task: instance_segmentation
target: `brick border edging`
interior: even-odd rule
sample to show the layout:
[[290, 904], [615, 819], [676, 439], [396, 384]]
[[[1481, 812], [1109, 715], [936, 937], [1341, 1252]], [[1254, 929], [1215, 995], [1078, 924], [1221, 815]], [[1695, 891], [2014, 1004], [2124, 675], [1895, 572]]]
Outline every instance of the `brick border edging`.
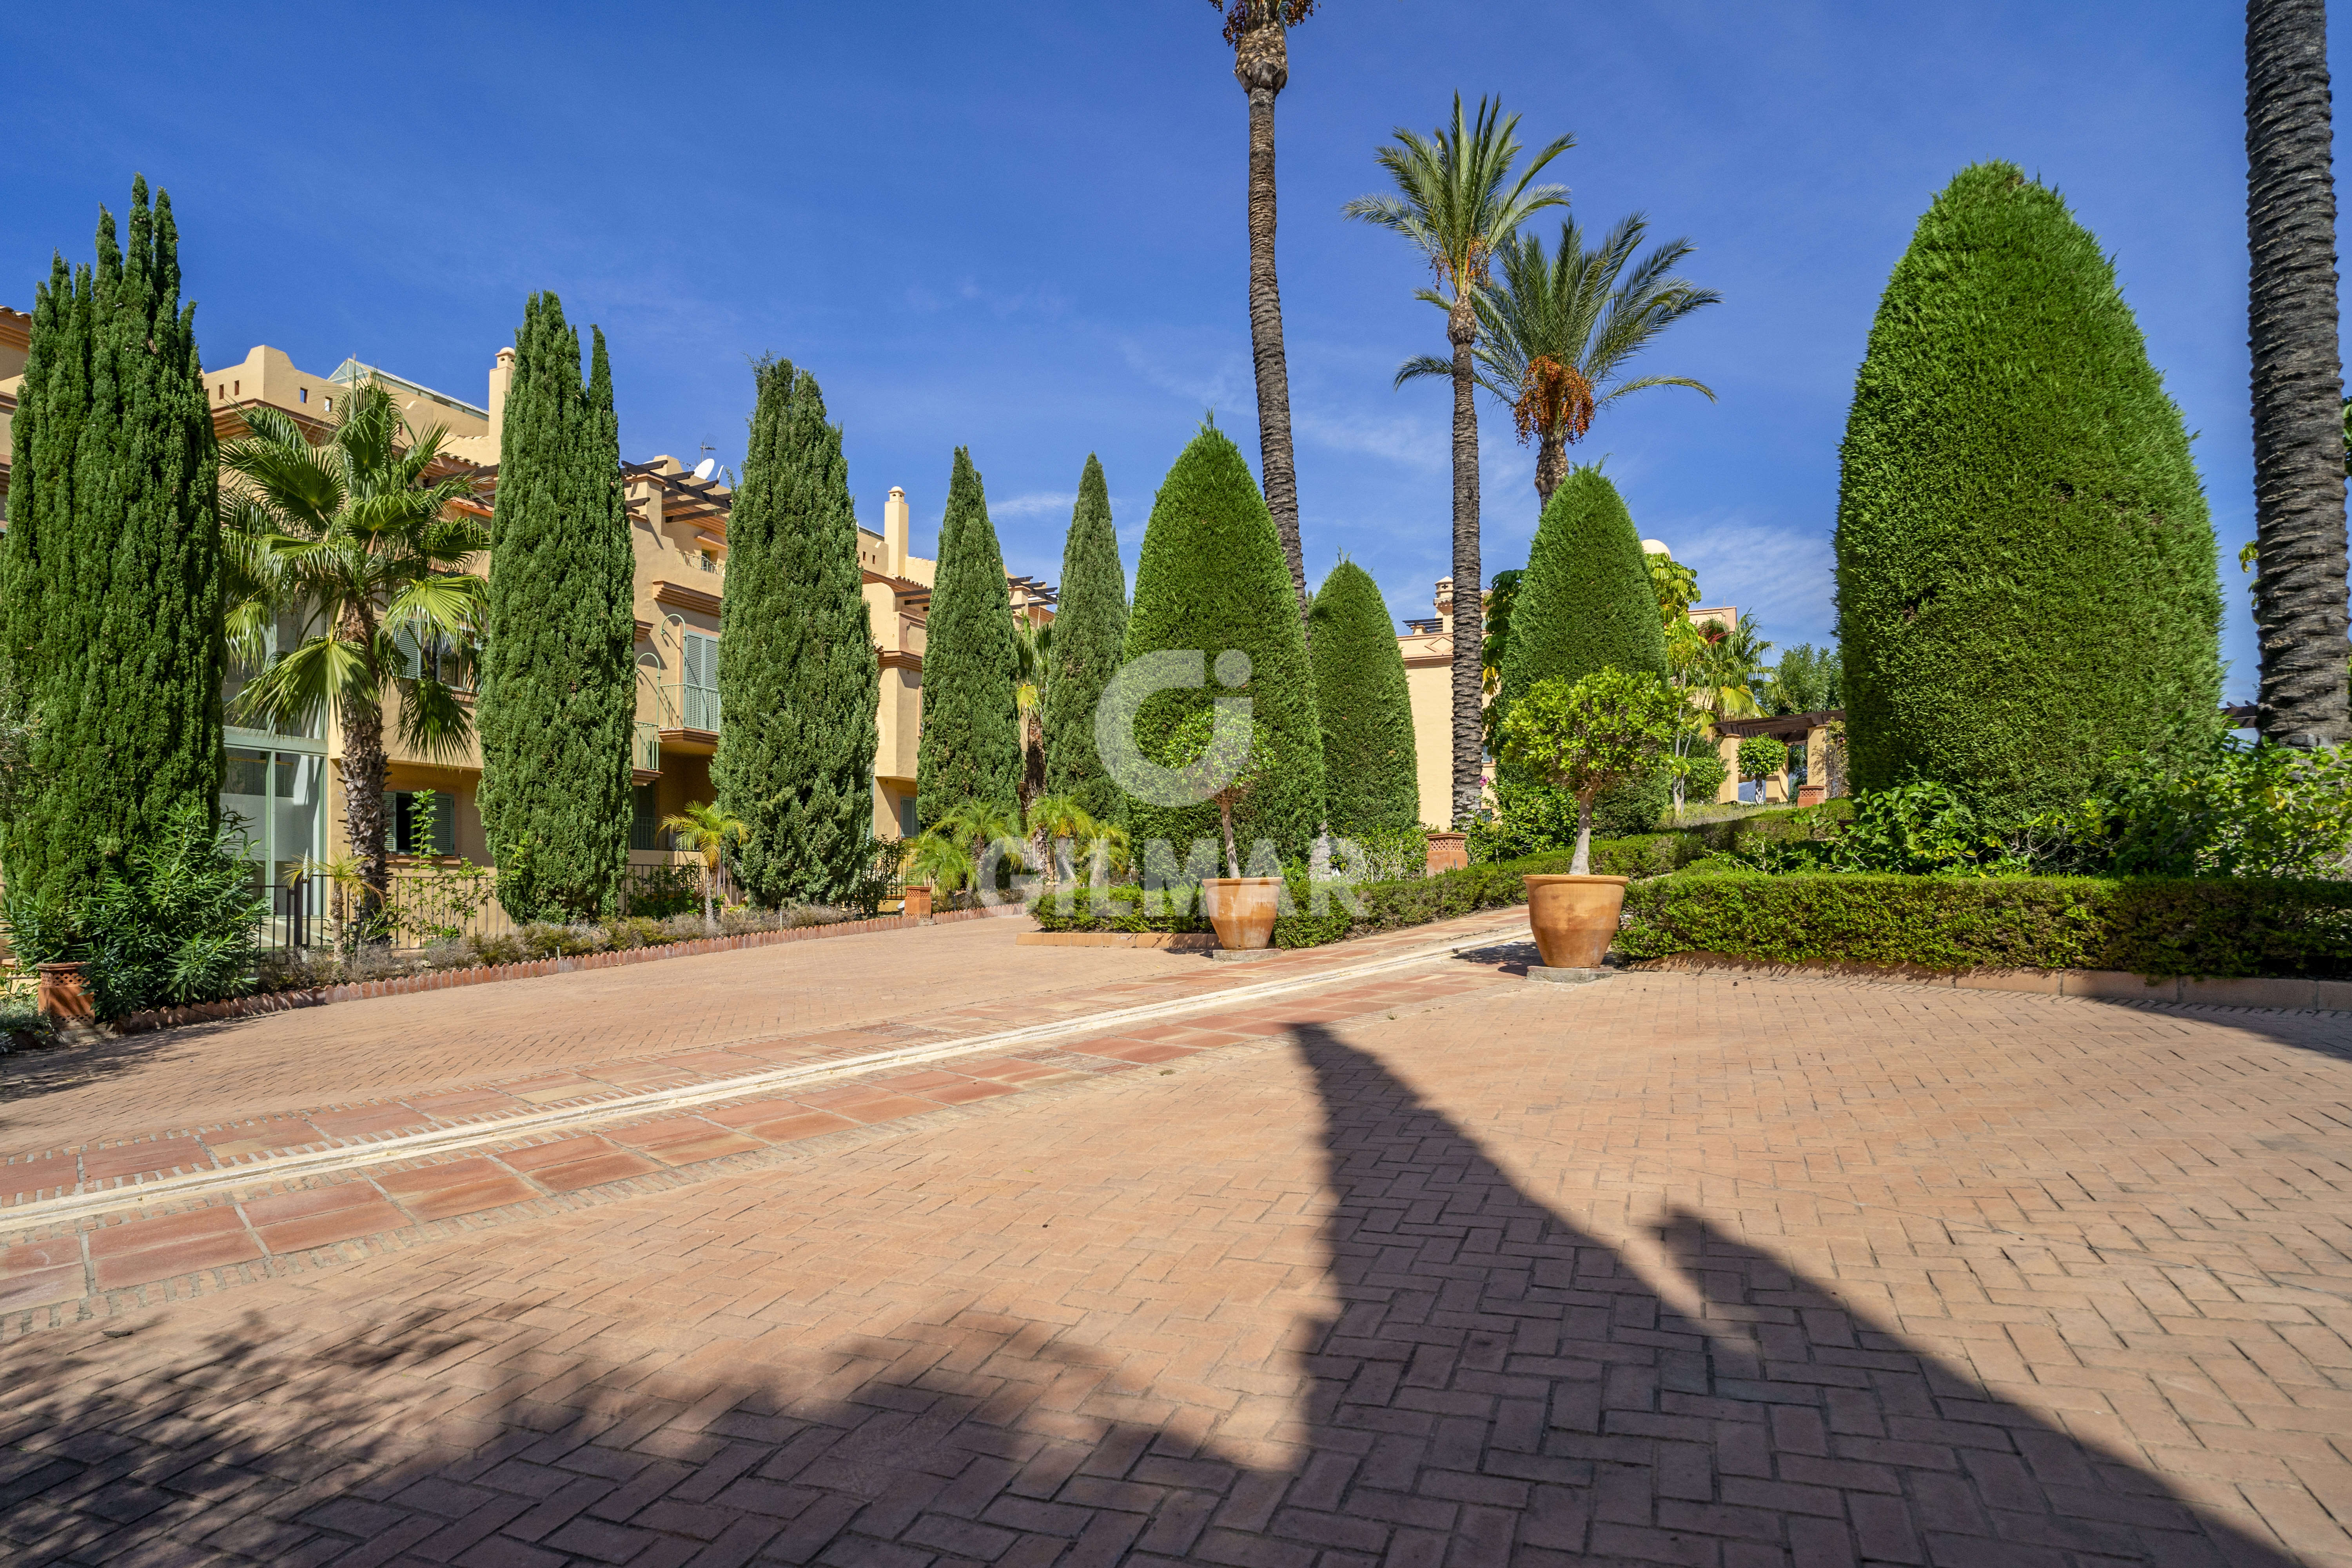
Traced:
[[2042, 969], [1941, 971], [1912, 966], [1885, 966], [1831, 963], [1787, 963], [1696, 951], [1628, 963], [1627, 972], [1724, 972], [1786, 978], [1839, 978], [1954, 988], [2061, 995], [2105, 1000], [2171, 1003], [2317, 1011], [2352, 1011], [2352, 981], [2287, 978], [2148, 977], [2124, 971]]
[[116, 1036], [359, 1000], [515, 980], [855, 934], [915, 929], [929, 925], [1027, 913], [1021, 905], [943, 911], [929, 917], [891, 916], [800, 927], [499, 964], [434, 970], [408, 975], [296, 991], [260, 994], [205, 1004], [137, 1013], [112, 1021], [106, 1026]]

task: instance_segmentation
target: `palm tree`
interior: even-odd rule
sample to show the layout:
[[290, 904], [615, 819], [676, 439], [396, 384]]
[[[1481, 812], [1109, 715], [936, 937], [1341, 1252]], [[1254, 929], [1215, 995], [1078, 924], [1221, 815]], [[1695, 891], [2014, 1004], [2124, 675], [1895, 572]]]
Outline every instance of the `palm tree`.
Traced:
[[1013, 641], [1016, 662], [1015, 699], [1024, 750], [1023, 769], [1016, 788], [1019, 806], [1024, 813], [1045, 787], [1045, 763], [1043, 713], [1046, 689], [1050, 680], [1054, 631], [1053, 623], [1036, 624], [1015, 616]]
[[[1568, 469], [1567, 447], [1585, 435], [1598, 411], [1631, 393], [1660, 386], [1685, 386], [1715, 399], [1710, 387], [1679, 375], [1623, 379], [1624, 366], [1675, 321], [1721, 300], [1717, 292], [1698, 288], [1672, 271], [1696, 248], [1685, 238], [1664, 241], [1634, 261], [1646, 232], [1646, 217], [1636, 213], [1621, 220], [1594, 248], [1585, 248], [1583, 233], [1572, 218], [1563, 223], [1558, 251], [1549, 258], [1538, 236], [1518, 237], [1499, 248], [1501, 285], [1475, 298], [1480, 333], [1475, 351], [1479, 384], [1512, 410], [1520, 443], [1538, 441], [1535, 486], [1544, 505]], [[1403, 378], [1453, 374], [1452, 363], [1425, 355], [1406, 364]]]
[[1683, 614], [1666, 625], [1669, 679], [1704, 719], [1677, 737], [1672, 751], [1675, 767], [1672, 783], [1673, 810], [1678, 821], [1684, 809], [1685, 760], [1697, 742], [1717, 741], [1716, 721], [1759, 716], [1763, 711], [1753, 681], [1773, 645], [1759, 637], [1752, 615], [1743, 615], [1729, 631], [1716, 623], [1696, 626]]
[[2270, 740], [2308, 748], [2352, 740], [2347, 688], [2347, 540], [2329, 85], [2324, 0], [2249, 0], [2247, 10], [2247, 146], [2249, 161], [2250, 322], [2257, 539], [2256, 616], [2262, 649], [2258, 724]]
[[[264, 406], [245, 413], [251, 434], [225, 447], [222, 516], [233, 581], [227, 628], [236, 661], [257, 672], [234, 700], [236, 716], [268, 727], [305, 728], [331, 707], [342, 736], [341, 776], [349, 844], [362, 886], [361, 923], [377, 929], [387, 892], [385, 701], [398, 694], [397, 739], [406, 750], [436, 759], [462, 755], [472, 722], [457, 692], [470, 681], [471, 650], [483, 620], [485, 582], [462, 569], [489, 547], [487, 530], [452, 509], [475, 490], [469, 477], [434, 477], [445, 432], [437, 426], [414, 432], [396, 413], [390, 391], [372, 380], [352, 390], [325, 441], [314, 447], [289, 415]], [[269, 658], [267, 632], [285, 616], [309, 629], [297, 644]]]
[[681, 812], [663, 818], [660, 826], [686, 842], [684, 846], [699, 856], [706, 927], [715, 925], [716, 881], [726, 844], [730, 837], [738, 843], [748, 841], [750, 828], [743, 820], [724, 811], [715, 803], [689, 802]]
[[[1482, 98], [1474, 125], [1465, 122], [1460, 94], [1455, 94], [1451, 129], [1439, 128], [1433, 142], [1399, 127], [1394, 144], [1377, 150], [1376, 160], [1395, 184], [1395, 193], [1364, 196], [1346, 205], [1345, 215], [1395, 231], [1420, 248], [1438, 286], [1416, 295], [1446, 310], [1454, 394], [1453, 444], [1453, 580], [1458, 586], [1453, 612], [1452, 723], [1454, 826], [1465, 829], [1480, 809], [1482, 795], [1482, 616], [1477, 425], [1473, 395], [1476, 381], [1475, 353], [1480, 330], [1475, 302], [1487, 288], [1491, 259], [1532, 213], [1566, 203], [1565, 187], [1530, 185], [1535, 175], [1575, 142], [1562, 135], [1541, 150], [1513, 182], [1514, 168], [1521, 150], [1515, 134], [1517, 120]], [[1408, 362], [1396, 382], [1412, 378]]]
[[1235, 51], [1234, 76], [1246, 93], [1249, 106], [1248, 220], [1250, 248], [1249, 303], [1260, 434], [1262, 488], [1291, 570], [1303, 623], [1310, 602], [1304, 573], [1290, 419], [1282, 318], [1276, 264], [1276, 198], [1274, 115], [1276, 97], [1287, 83], [1286, 30], [1312, 13], [1318, 0], [1210, 0], [1223, 17], [1223, 38]]

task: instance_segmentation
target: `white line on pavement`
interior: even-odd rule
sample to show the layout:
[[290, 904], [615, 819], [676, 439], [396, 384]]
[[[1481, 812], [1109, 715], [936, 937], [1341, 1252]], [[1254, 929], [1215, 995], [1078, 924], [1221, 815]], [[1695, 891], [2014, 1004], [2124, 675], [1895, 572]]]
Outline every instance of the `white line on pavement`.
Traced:
[[628, 1095], [608, 1100], [387, 1138], [378, 1141], [276, 1156], [232, 1168], [163, 1177], [107, 1190], [79, 1193], [0, 1209], [0, 1226], [12, 1232], [77, 1219], [89, 1215], [192, 1198], [220, 1191], [416, 1159], [459, 1149], [567, 1128], [593, 1126], [869, 1073], [884, 1068], [915, 1066], [1066, 1037], [1111, 1033], [1128, 1025], [1255, 1004], [1259, 1001], [1363, 978], [1508, 940], [1526, 930], [1524, 916], [1462, 940], [1416, 949], [1336, 970], [1267, 981], [1047, 1023]]

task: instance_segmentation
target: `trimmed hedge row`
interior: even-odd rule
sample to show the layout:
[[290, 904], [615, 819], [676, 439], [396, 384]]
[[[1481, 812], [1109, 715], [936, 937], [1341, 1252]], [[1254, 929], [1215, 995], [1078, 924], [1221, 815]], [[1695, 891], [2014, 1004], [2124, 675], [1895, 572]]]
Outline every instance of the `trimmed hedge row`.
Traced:
[[1955, 971], [1990, 968], [2079, 968], [2125, 971], [2150, 976], [2352, 978], [2352, 882], [2299, 881], [1916, 877], [1852, 874], [1726, 874], [1673, 875], [1629, 887], [1618, 952], [1635, 961], [1697, 951], [1774, 963], [1839, 963]]
[[[1276, 945], [1290, 949], [1319, 945], [1355, 936], [1429, 923], [1526, 901], [1525, 877], [1569, 872], [1573, 855], [1556, 853], [1446, 871], [1437, 876], [1360, 884], [1354, 890], [1363, 912], [1351, 914], [1335, 896], [1328, 899], [1324, 914], [1313, 913], [1313, 887], [1303, 875], [1289, 878], [1288, 891], [1294, 912], [1278, 917], [1273, 936]], [[1198, 932], [1211, 930], [1210, 921], [1193, 908], [1191, 888], [1167, 889], [1160, 913], [1146, 913], [1143, 889], [1130, 885], [1107, 889], [1097, 897], [1080, 891], [1067, 910], [1057, 910], [1052, 897], [1040, 900], [1030, 910], [1043, 929], [1052, 931]], [[1705, 851], [1691, 835], [1660, 834], [1591, 844], [1591, 870], [1596, 874], [1646, 878], [1664, 876], [1688, 864]]]

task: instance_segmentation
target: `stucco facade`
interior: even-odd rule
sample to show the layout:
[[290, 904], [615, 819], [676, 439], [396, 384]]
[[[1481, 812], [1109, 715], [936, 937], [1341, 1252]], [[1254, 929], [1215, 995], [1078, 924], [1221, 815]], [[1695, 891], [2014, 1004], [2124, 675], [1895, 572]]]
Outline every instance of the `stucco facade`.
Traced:
[[[622, 466], [633, 544], [637, 680], [633, 864], [663, 864], [688, 858], [667, 846], [656, 825], [690, 802], [713, 798], [709, 770], [723, 728], [716, 688], [732, 491], [665, 454]], [[501, 348], [486, 372], [484, 401], [478, 405], [352, 360], [325, 375], [303, 370], [280, 350], [263, 345], [235, 363], [204, 373], [216, 433], [224, 442], [247, 433], [244, 413], [263, 405], [287, 412], [317, 436], [330, 428], [340, 399], [370, 375], [389, 386], [412, 428], [442, 427], [447, 471], [469, 474], [478, 496], [462, 507], [487, 522], [494, 504], [504, 403], [515, 356]], [[892, 489], [878, 532], [860, 525], [857, 541], [866, 601], [881, 670], [873, 817], [877, 837], [893, 840], [910, 831], [920, 726], [924, 627], [937, 563], [910, 552], [910, 510], [903, 489]], [[330, 715], [298, 734], [229, 726], [231, 761], [224, 804], [247, 819], [275, 882], [299, 858], [336, 853], [343, 840], [341, 789], [334, 772], [341, 740]], [[395, 830], [406, 833], [422, 790], [437, 794], [442, 819], [430, 843], [413, 835], [415, 848], [492, 862], [476, 802], [481, 759], [473, 741], [458, 755], [431, 760], [399, 748], [395, 711], [386, 724]], [[7, 438], [28, 344], [29, 317], [0, 308], [0, 505], [13, 453]], [[1054, 591], [1029, 579], [1008, 578], [1008, 607], [1032, 623], [1052, 618]]]

